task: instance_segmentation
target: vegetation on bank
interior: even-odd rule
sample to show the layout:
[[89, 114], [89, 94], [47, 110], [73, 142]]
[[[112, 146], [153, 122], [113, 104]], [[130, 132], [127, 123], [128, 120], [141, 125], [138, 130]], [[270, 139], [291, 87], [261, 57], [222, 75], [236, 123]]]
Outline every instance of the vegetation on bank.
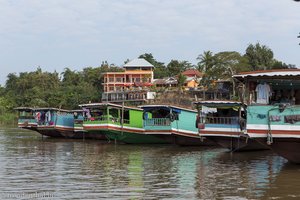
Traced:
[[[67, 109], [74, 109], [78, 108], [78, 104], [92, 102], [99, 102], [101, 98], [102, 84], [102, 73], [110, 71], [123, 71], [123, 69], [107, 62], [103, 62], [99, 67], [87, 67], [80, 71], [76, 71], [66, 68], [62, 73], [42, 71], [39, 66], [36, 71], [30, 72], [11, 73], [7, 75], [6, 85], [0, 87], [0, 106], [1, 122], [10, 122], [15, 115], [13, 109], [20, 106], [39, 107], [59, 107]], [[196, 58], [198, 62], [195, 66], [187, 61], [172, 60], [167, 64], [157, 61], [150, 52], [139, 56], [139, 58], [143, 58], [154, 65], [154, 77], [159, 78], [170, 77], [179, 75], [180, 83], [185, 79], [181, 74], [184, 71], [191, 68], [197, 69], [204, 74], [200, 85], [210, 88], [214, 87], [213, 82], [220, 79], [230, 79], [233, 74], [244, 71], [285, 68], [295, 68], [295, 66], [286, 64], [275, 59], [273, 52], [268, 46], [258, 44], [250, 44], [243, 55], [234, 51], [229, 51], [214, 53], [210, 51], [205, 51]], [[128, 62], [127, 59], [124, 63]]]

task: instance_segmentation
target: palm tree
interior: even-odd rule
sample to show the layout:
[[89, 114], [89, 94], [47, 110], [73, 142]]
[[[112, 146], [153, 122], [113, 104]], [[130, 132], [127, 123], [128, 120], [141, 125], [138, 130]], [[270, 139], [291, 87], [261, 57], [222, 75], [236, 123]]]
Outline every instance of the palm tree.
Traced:
[[199, 59], [198, 66], [198, 70], [204, 72], [205, 74], [205, 72], [213, 67], [215, 62], [214, 56], [212, 52], [210, 51], [204, 51], [203, 54], [199, 55], [197, 58], [198, 61]]

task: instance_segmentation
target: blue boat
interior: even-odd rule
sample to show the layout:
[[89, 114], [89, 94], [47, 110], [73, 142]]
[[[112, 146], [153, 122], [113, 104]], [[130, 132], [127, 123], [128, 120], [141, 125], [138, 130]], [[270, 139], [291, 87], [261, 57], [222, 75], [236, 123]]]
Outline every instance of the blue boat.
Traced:
[[37, 124], [36, 130], [41, 134], [46, 136], [55, 137], [64, 137], [74, 133], [74, 114], [72, 111], [54, 108], [35, 108], [33, 109], [35, 116], [35, 117]]
[[197, 111], [185, 108], [175, 106], [167, 105], [144, 105], [139, 107], [143, 109], [143, 127], [145, 130], [145, 134], [155, 136], [163, 139], [170, 143], [181, 145], [193, 145], [210, 146], [214, 144], [203, 136], [202, 139], [199, 135], [198, 130], [195, 124], [197, 113]]
[[14, 109], [18, 111], [18, 127], [30, 130], [36, 131], [37, 126], [37, 122], [35, 116], [33, 108], [29, 107], [18, 107]]
[[242, 84], [245, 89], [242, 93], [246, 97], [247, 107], [247, 117], [246, 124], [247, 134], [252, 138], [264, 145], [269, 147], [276, 153], [290, 161], [296, 163], [300, 163], [300, 69], [279, 69], [275, 70], [255, 71], [249, 72], [245, 72], [232, 76]]
[[220, 146], [228, 149], [231, 151], [244, 151], [263, 150], [270, 149], [255, 140], [251, 139], [247, 134], [245, 125], [246, 121], [245, 110], [242, 103], [237, 101], [216, 101], [204, 101], [194, 102], [197, 106], [198, 113], [198, 117], [196, 123], [198, 127], [200, 136], [205, 137], [214, 142]]

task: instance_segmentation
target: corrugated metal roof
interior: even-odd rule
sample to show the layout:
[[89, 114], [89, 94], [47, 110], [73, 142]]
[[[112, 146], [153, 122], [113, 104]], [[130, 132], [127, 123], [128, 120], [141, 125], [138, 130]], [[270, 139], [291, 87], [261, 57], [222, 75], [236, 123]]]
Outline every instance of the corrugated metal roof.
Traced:
[[192, 76], [194, 77], [194, 76], [198, 77], [202, 77], [203, 76], [202, 73], [195, 69], [189, 69], [181, 73], [184, 75], [189, 76], [187, 77]]
[[[103, 107], [108, 106], [122, 108], [122, 105], [110, 103], [91, 103], [87, 104], [82, 104], [78, 106], [83, 107], [89, 108], [90, 106], [90, 108], [95, 107]], [[125, 107], [123, 108], [138, 110], [142, 110], [142, 109], [134, 107], [123, 106]]]
[[263, 76], [272, 77], [276, 77], [293, 76], [300, 76], [300, 69], [281, 69], [277, 70], [271, 70], [259, 71], [245, 72], [234, 75], [233, 76], [234, 78], [238, 78], [255, 77], [259, 77]]
[[129, 62], [122, 67], [126, 67], [124, 68], [128, 67], [154, 67], [153, 65], [144, 59], [142, 58], [136, 58], [138, 59], [134, 59]]
[[210, 100], [212, 101], [206, 100], [208, 101], [202, 101], [194, 102], [194, 104], [208, 106], [215, 106], [213, 107], [221, 106], [219, 107], [224, 106], [238, 106], [242, 105], [242, 103], [238, 101], [227, 101], [223, 100], [225, 101], [219, 100]]
[[189, 109], [175, 106], [169, 105], [143, 105], [141, 106], [137, 106], [140, 108], [161, 108], [159, 107], [166, 108], [173, 108], [177, 109], [182, 110], [193, 112], [198, 112], [195, 110]]

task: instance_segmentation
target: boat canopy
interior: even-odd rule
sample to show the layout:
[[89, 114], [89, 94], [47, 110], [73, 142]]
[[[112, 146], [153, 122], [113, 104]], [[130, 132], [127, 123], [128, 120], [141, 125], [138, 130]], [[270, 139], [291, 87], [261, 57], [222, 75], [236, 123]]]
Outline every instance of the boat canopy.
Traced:
[[17, 107], [15, 108], [14, 109], [14, 110], [23, 111], [27, 111], [28, 112], [33, 111], [33, 108], [31, 107]]
[[[85, 108], [102, 108], [106, 107], [110, 106], [108, 107], [122, 108], [123, 106], [118, 104], [108, 103], [90, 103], [88, 104], [83, 104], [79, 105], [80, 107]], [[140, 110], [140, 111], [143, 109], [139, 108], [126, 106], [124, 106], [125, 109]]]
[[175, 106], [167, 105], [141, 105], [143, 106], [139, 106], [137, 107], [144, 109], [142, 110], [149, 111], [155, 109], [161, 109], [168, 110], [172, 109], [172, 111], [177, 113], [181, 113], [182, 110], [192, 112], [196, 112], [195, 110], [183, 108]]
[[213, 101], [201, 101], [195, 102], [193, 103], [199, 106], [201, 105], [202, 106], [211, 107], [222, 108], [226, 108], [241, 107], [242, 105], [242, 103], [238, 101], [226, 101], [217, 100]]
[[241, 81], [245, 79], [271, 79], [275, 78], [282, 79], [294, 79], [296, 80], [300, 78], [300, 69], [279, 69], [275, 70], [269, 70], [259, 71], [243, 72], [232, 76], [235, 78]]

